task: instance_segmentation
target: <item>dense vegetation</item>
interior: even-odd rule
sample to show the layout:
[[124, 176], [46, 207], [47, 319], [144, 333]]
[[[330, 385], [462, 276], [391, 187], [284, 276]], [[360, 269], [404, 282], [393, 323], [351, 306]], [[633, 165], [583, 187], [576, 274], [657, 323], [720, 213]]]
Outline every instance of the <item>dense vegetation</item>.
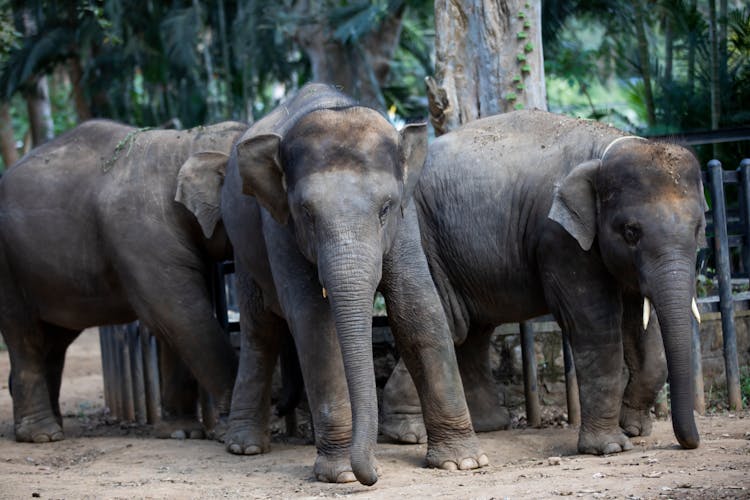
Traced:
[[[35, 138], [59, 133], [88, 117], [108, 117], [141, 126], [192, 126], [228, 118], [254, 120], [266, 113], [285, 92], [314, 77], [322, 54], [334, 59], [327, 64], [343, 66], [359, 61], [372, 66], [354, 77], [374, 83], [379, 91], [372, 101], [405, 117], [426, 116], [423, 79], [433, 71], [433, 3], [423, 0], [277, 0], [185, 0], [181, 1], [101, 0], [0, 0], [0, 104], [8, 111], [16, 144], [22, 152], [29, 149]], [[595, 0], [544, 0], [543, 4], [544, 50], [549, 106], [551, 110], [604, 120], [641, 134], [678, 134], [685, 131], [720, 129], [750, 125], [750, 10], [743, 2], [706, 0], [638, 0], [630, 2]], [[387, 23], [396, 23], [394, 50], [384, 50], [386, 64], [370, 56], [374, 44], [390, 43], [373, 35], [386, 31]], [[733, 161], [750, 155], [747, 140], [707, 152]], [[42, 82], [48, 90], [48, 111], [33, 115], [32, 108]], [[46, 134], [31, 134], [29, 130], [47, 126]], [[37, 115], [48, 124], [34, 124]]]

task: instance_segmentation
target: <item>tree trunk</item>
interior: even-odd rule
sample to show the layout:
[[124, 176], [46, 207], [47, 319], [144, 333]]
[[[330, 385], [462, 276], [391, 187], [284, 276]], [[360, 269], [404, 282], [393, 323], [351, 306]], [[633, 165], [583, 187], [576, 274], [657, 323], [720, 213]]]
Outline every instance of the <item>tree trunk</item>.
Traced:
[[295, 3], [295, 10], [306, 18], [317, 21], [300, 24], [294, 36], [309, 58], [312, 66], [313, 81], [337, 85], [346, 93], [358, 100], [361, 104], [384, 110], [385, 104], [380, 88], [386, 81], [390, 67], [390, 62], [399, 42], [404, 6], [398, 12], [384, 19], [379, 27], [373, 28], [368, 34], [358, 41], [346, 43], [335, 40], [332, 35], [332, 30], [325, 20], [323, 2], [301, 0]]
[[92, 114], [82, 83], [83, 72], [80, 60], [78, 57], [74, 57], [69, 60], [69, 74], [72, 87], [72, 91], [74, 99], [74, 103], [79, 123], [92, 118]]
[[711, 130], [718, 130], [721, 111], [720, 69], [718, 36], [717, 25], [716, 0], [709, 0], [709, 21], [710, 43], [710, 57], [711, 69], [710, 73], [711, 107]]
[[522, 108], [546, 109], [546, 100], [541, 33], [541, 1], [497, 0], [435, 0], [436, 58], [435, 78], [427, 77], [427, 89], [431, 120], [437, 136], [477, 118]]
[[[688, 91], [688, 95], [692, 95], [695, 82], [695, 71], [696, 49], [697, 42], [696, 39], [698, 35], [695, 31], [691, 30], [688, 34], [688, 67], [687, 71]], [[697, 7], [697, 0], [690, 0], [689, 9], [692, 17], [692, 13], [696, 11]]]
[[46, 76], [42, 76], [28, 84], [29, 88], [25, 92], [32, 142], [32, 146], [35, 147], [54, 137], [54, 127], [52, 119], [51, 106], [49, 98], [49, 90]]
[[14, 131], [13, 131], [10, 112], [10, 107], [8, 102], [2, 102], [0, 105], [0, 153], [6, 169], [18, 160], [18, 154], [15, 143]]
[[654, 127], [656, 124], [655, 107], [650, 66], [650, 60], [648, 42], [645, 29], [646, 17], [642, 0], [637, 0], [634, 2], [635, 12], [635, 22], [637, 41], [637, 45], [640, 70], [644, 85], [645, 102], [647, 111], [647, 119], [649, 127]]

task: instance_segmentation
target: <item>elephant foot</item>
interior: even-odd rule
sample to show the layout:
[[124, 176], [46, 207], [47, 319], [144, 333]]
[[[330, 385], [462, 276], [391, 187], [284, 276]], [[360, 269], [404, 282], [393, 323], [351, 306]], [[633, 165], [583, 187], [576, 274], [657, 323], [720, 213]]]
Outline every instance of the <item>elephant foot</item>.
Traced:
[[[316, 459], [313, 472], [315, 477], [318, 481], [330, 483], [343, 483], [356, 482], [357, 480], [352, 470], [349, 455], [339, 456], [330, 456], [319, 453]], [[376, 472], [380, 477], [382, 470], [376, 459], [374, 465]]]
[[208, 439], [214, 440], [222, 443], [226, 443], [226, 436], [229, 431], [230, 425], [229, 420], [229, 416], [221, 413], [214, 424], [214, 426], [206, 431]]
[[379, 427], [383, 434], [397, 442], [410, 444], [423, 443], [427, 442], [427, 434], [421, 412], [421, 406], [418, 394], [402, 358], [394, 369], [384, 389], [383, 399], [382, 420]]
[[41, 443], [59, 441], [64, 440], [64, 435], [62, 427], [54, 415], [49, 415], [42, 418], [23, 417], [19, 423], [15, 425], [15, 437], [18, 442], [22, 442]]
[[510, 414], [508, 410], [501, 402], [494, 383], [484, 384], [467, 388], [464, 382], [467, 404], [475, 432], [486, 432], [509, 429], [510, 425]]
[[380, 431], [386, 436], [400, 443], [411, 444], [421, 444], [427, 442], [427, 435], [426, 430], [421, 413], [393, 413], [385, 415], [383, 421], [380, 425]]
[[252, 429], [252, 425], [246, 422], [235, 421], [231, 421], [224, 436], [224, 441], [227, 451], [233, 454], [240, 455], [256, 455], [266, 453], [270, 451], [270, 438], [266, 432], [259, 432]]
[[588, 432], [581, 430], [579, 434], [578, 447], [578, 452], [584, 454], [601, 455], [617, 453], [630, 450], [634, 447], [627, 436], [619, 429], [609, 432]]
[[651, 434], [652, 426], [652, 422], [650, 413], [650, 409], [643, 410], [632, 408], [623, 403], [621, 408], [620, 421], [620, 426], [628, 437], [647, 436]]
[[166, 439], [204, 439], [206, 436], [202, 424], [196, 418], [186, 417], [178, 417], [176, 418], [165, 418], [155, 425], [154, 432], [157, 438]]
[[468, 470], [483, 467], [488, 465], [489, 461], [487, 457], [482, 451], [477, 440], [476, 436], [473, 435], [460, 441], [456, 440], [445, 441], [441, 443], [430, 445], [426, 457], [426, 462], [428, 467], [438, 468], [446, 470]]

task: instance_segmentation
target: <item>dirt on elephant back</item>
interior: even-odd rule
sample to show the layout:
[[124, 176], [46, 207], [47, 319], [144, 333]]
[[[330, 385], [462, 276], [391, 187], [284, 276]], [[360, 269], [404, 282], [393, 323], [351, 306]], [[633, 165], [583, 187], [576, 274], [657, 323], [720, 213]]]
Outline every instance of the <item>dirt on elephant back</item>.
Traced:
[[479, 435], [491, 465], [477, 471], [451, 472], [423, 468], [425, 445], [378, 444], [377, 454], [383, 472], [377, 484], [369, 488], [357, 484], [333, 485], [316, 482], [311, 475], [315, 452], [311, 445], [274, 440], [271, 454], [254, 457], [230, 456], [219, 443], [202, 440], [161, 440], [151, 437], [149, 426], [135, 427], [108, 421], [104, 407], [98, 334], [93, 330], [85, 332], [69, 349], [61, 395], [66, 441], [39, 445], [16, 443], [13, 438], [12, 403], [7, 388], [9, 361], [7, 352], [0, 353], [0, 498], [300, 498], [323, 497], [384, 498], [551, 498], [562, 497], [603, 498], [750, 498], [750, 412], [720, 414], [697, 418], [702, 441], [698, 450], [679, 450], [669, 421], [656, 421], [652, 437], [634, 439], [633, 451], [604, 457], [576, 455], [576, 429], [568, 428], [517, 429]]

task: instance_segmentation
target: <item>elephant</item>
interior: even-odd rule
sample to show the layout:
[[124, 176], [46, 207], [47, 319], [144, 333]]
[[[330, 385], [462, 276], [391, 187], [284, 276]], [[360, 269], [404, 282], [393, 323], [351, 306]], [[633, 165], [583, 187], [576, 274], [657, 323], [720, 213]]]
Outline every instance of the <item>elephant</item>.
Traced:
[[[85, 327], [141, 321], [185, 362], [198, 383], [212, 396], [220, 415], [228, 416], [238, 359], [214, 315], [209, 286], [211, 263], [231, 257], [231, 245], [220, 220], [219, 199], [197, 201], [196, 192], [206, 192], [223, 180], [227, 155], [234, 140], [248, 128], [244, 123], [228, 122], [186, 130], [143, 130], [106, 120], [91, 120], [36, 148], [9, 169], [0, 180], [0, 328], [10, 353], [15, 439], [24, 442], [46, 442], [64, 439], [59, 402], [59, 394], [66, 349]], [[179, 396], [171, 400], [179, 412]], [[160, 429], [167, 435], [181, 429]], [[185, 424], [177, 417], [174, 427]], [[200, 221], [190, 210], [201, 214]]]
[[379, 479], [374, 451], [378, 429], [378, 414], [371, 344], [373, 299], [377, 289], [383, 293], [402, 355], [419, 388], [429, 439], [427, 465], [449, 469], [473, 469], [489, 463], [474, 433], [459, 378], [452, 339], [420, 243], [415, 209], [410, 200], [426, 155], [426, 124], [409, 124], [399, 132], [379, 112], [356, 104], [350, 97], [327, 85], [314, 83], [305, 86], [245, 132], [232, 149], [221, 194], [221, 216], [233, 245], [242, 336], [239, 371], [234, 389], [226, 443], [229, 453], [252, 455], [269, 451], [268, 429], [270, 380], [282, 335], [290, 330], [296, 345], [314, 425], [317, 456], [313, 469], [316, 479], [329, 482], [359, 481], [370, 486]]
[[[695, 263], [697, 246], [705, 243], [705, 202], [699, 164], [690, 151], [677, 145], [630, 136], [612, 126], [536, 110], [526, 110], [478, 119], [440, 137], [431, 144], [422, 175], [414, 195], [425, 253], [449, 322], [468, 403], [477, 431], [503, 427], [508, 420], [491, 414], [499, 404], [490, 373], [488, 347], [494, 326], [552, 313], [571, 345], [580, 393], [581, 415], [578, 449], [581, 453], [602, 454], [624, 451], [633, 447], [622, 429], [632, 436], [650, 431], [649, 409], [669, 374], [673, 429], [681, 446], [690, 450], [700, 444], [693, 416], [691, 362], [691, 306], [695, 315]], [[412, 442], [423, 439], [418, 403], [404, 367], [397, 366], [385, 387], [383, 432], [398, 440]], [[662, 332], [645, 333], [653, 303]], [[630, 373], [623, 390], [623, 358]]]

